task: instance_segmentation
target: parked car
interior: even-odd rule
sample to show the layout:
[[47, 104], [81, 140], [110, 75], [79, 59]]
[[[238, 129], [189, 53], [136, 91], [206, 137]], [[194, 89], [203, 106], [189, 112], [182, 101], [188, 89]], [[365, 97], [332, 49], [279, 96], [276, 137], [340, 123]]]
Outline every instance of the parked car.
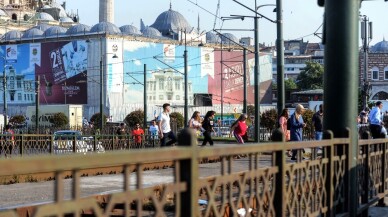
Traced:
[[[75, 148], [77, 153], [84, 153], [86, 154], [88, 152], [93, 151], [93, 144], [94, 142], [93, 137], [90, 137], [82, 136], [82, 133], [80, 131], [70, 130], [59, 130], [61, 131], [56, 131], [54, 134], [54, 139], [53, 143], [54, 153], [68, 153], [73, 152], [74, 143], [75, 141]], [[98, 152], [103, 152], [105, 151], [101, 144], [101, 142], [100, 141], [97, 145], [96, 150]]]

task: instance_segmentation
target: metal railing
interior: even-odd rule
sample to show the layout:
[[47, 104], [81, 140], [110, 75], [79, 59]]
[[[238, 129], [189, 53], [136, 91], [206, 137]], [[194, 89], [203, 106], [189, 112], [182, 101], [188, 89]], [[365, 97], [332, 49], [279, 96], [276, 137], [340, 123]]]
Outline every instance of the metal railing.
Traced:
[[[230, 216], [237, 213], [242, 209], [251, 211], [245, 216], [323, 216], [346, 215], [350, 209], [357, 209], [359, 214], [365, 213], [370, 205], [383, 199], [388, 192], [388, 170], [385, 164], [388, 157], [388, 139], [363, 140], [359, 142], [358, 168], [349, 168], [350, 138], [334, 139], [330, 133], [325, 134], [325, 140], [302, 142], [277, 142], [230, 147], [197, 148], [195, 136], [188, 131], [183, 131], [178, 139], [180, 144], [186, 147], [177, 147], [154, 150], [135, 150], [128, 152], [109, 152], [99, 155], [70, 155], [59, 159], [54, 156], [42, 156], [29, 158], [1, 159], [0, 176], [55, 172], [54, 203], [35, 206], [29, 216], [61, 216], [67, 214], [78, 216], [82, 214], [96, 216], [109, 216], [114, 215], [133, 216]], [[122, 192], [113, 193], [101, 201], [96, 197], [82, 197], [81, 174], [83, 169], [100, 168], [108, 166], [122, 166]], [[143, 179], [145, 163], [174, 161], [171, 174], [173, 182], [151, 187], [145, 187], [148, 180]], [[289, 149], [303, 149], [310, 148], [313, 153], [310, 160], [301, 160], [301, 153], [297, 162], [288, 162], [284, 152]], [[64, 200], [64, 173], [72, 171], [71, 198]], [[354, 181], [358, 182], [358, 198], [350, 198], [348, 186]], [[200, 173], [203, 164], [207, 167], [214, 168], [209, 176], [202, 177]], [[18, 216], [18, 209], [1, 210], [0, 215]], [[349, 180], [349, 172], [355, 169], [359, 172], [359, 180]], [[357, 200], [359, 207], [349, 207], [349, 200]], [[323, 156], [316, 156], [317, 147], [323, 148]], [[135, 182], [130, 178], [131, 174], [136, 176]], [[273, 153], [270, 157], [260, 153]], [[217, 161], [207, 161], [217, 156]], [[245, 160], [245, 164], [238, 164]]]

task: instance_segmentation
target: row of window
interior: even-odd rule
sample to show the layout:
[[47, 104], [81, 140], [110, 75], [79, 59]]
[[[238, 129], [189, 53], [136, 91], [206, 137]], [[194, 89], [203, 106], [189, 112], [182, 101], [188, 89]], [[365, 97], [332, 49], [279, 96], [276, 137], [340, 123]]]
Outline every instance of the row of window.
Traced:
[[[167, 84], [165, 87], [165, 83], [164, 79], [160, 79], [159, 82], [159, 90], [168, 90], [172, 91], [173, 89], [172, 82], [167, 82]], [[151, 82], [153, 81], [149, 82], [148, 83], [148, 90], [153, 91], [151, 90], [156, 91], [156, 86], [157, 86], [156, 82]], [[174, 82], [175, 84], [175, 89], [173, 90], [181, 90], [181, 86], [184, 86], [184, 83], [180, 82]], [[188, 84], [188, 90], [191, 91], [191, 86], [192, 85]]]
[[[33, 102], [35, 99], [35, 94], [24, 94], [24, 101], [23, 99], [23, 95], [22, 93], [18, 93], [17, 96], [17, 101], [22, 102], [22, 101], [27, 102]], [[7, 101], [11, 101], [11, 102], [15, 101], [15, 93], [11, 92], [10, 92], [8, 97], [10, 98], [7, 98]], [[4, 101], [3, 94], [1, 94], [1, 98], [3, 102]]]
[[[149, 95], [148, 100], [153, 101], [151, 100], [156, 100], [156, 96], [150, 96]], [[181, 96], [180, 95], [176, 95], [175, 98], [175, 100], [181, 100]], [[159, 100], [165, 100], [164, 97], [164, 95], [159, 95]], [[174, 98], [170, 95], [168, 95], [166, 100], [174, 100], [171, 98]], [[191, 100], [194, 98], [190, 97], [189, 96], [189, 100]], [[184, 99], [182, 96], [182, 100]]]
[[[379, 80], [379, 69], [377, 67], [373, 67], [371, 71], [371, 79], [374, 80]], [[385, 67], [384, 70], [383, 78], [384, 80], [388, 80], [388, 67]]]

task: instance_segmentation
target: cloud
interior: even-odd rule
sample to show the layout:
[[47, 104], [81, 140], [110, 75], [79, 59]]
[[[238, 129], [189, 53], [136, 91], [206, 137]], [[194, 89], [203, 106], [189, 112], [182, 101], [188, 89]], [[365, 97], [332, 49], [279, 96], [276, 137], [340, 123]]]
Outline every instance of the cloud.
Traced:
[[151, 46], [152, 46], [152, 44], [148, 42], [129, 41], [129, 42], [124, 43], [124, 50], [132, 52], [142, 48], [147, 48]]
[[134, 60], [134, 64], [138, 66], [142, 65], [141, 64], [141, 61], [139, 60]]
[[34, 73], [35, 71], [35, 64], [33, 63], [31, 63], [28, 68], [22, 70], [21, 73], [23, 75], [30, 75]]

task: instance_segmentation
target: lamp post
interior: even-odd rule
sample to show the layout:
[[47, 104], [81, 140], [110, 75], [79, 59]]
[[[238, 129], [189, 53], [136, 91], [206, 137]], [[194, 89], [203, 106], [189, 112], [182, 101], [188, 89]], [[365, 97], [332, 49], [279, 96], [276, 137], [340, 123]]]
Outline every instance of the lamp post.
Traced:
[[368, 16], [364, 15], [362, 16], [361, 29], [361, 37], [363, 41], [364, 62], [363, 73], [363, 83], [359, 86], [363, 87], [362, 94], [362, 108], [365, 112], [367, 105], [369, 85], [367, 81], [368, 61], [369, 43], [372, 38], [372, 22], [369, 22]]
[[186, 34], [186, 30], [184, 31], [185, 35], [185, 42], [184, 59], [184, 90], [185, 94], [184, 101], [184, 123], [187, 124], [188, 122], [188, 71], [187, 54], [187, 47]]

